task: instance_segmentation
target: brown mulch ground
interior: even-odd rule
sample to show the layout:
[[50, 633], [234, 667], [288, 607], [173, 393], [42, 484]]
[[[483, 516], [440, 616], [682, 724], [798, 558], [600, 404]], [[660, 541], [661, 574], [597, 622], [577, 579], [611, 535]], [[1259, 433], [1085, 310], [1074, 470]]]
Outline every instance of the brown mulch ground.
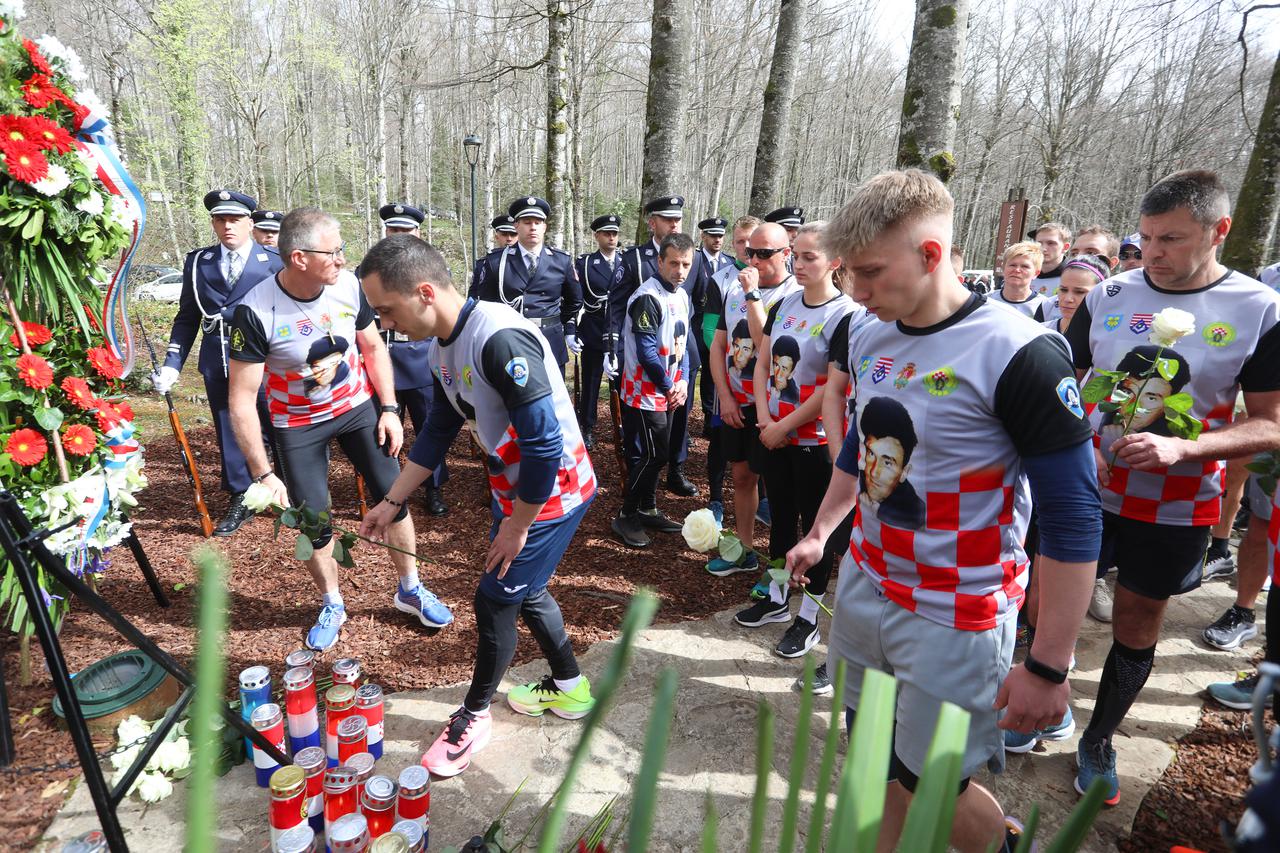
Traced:
[[[449, 459], [453, 480], [444, 488], [450, 515], [434, 520], [414, 505], [420, 553], [434, 562], [422, 571], [423, 579], [455, 612], [456, 624], [440, 632], [426, 632], [389, 606], [395, 575], [389, 559], [364, 543], [356, 549], [357, 568], [343, 571], [343, 592], [351, 617], [337, 646], [323, 657], [325, 662], [348, 656], [361, 658], [367, 677], [393, 692], [467, 680], [475, 641], [471, 599], [489, 528], [488, 491], [479, 462], [471, 458], [461, 437]], [[632, 552], [613, 541], [608, 526], [621, 501], [606, 411], [602, 411], [594, 460], [602, 489], [552, 583], [577, 651], [614, 635], [630, 594], [641, 584], [657, 589], [663, 600], [660, 621], [696, 620], [742, 602], [745, 580], [707, 577], [676, 535], [667, 546]], [[170, 435], [147, 435], [149, 487], [135, 516], [142, 542], [174, 605], [158, 608], [127, 551], [121, 548], [99, 588], [106, 599], [185, 665], [194, 652], [192, 549], [203, 542]], [[1225, 851], [1216, 827], [1221, 816], [1237, 819], [1255, 749], [1244, 729], [1245, 713], [1205, 709], [1198, 727], [1179, 743], [1177, 757], [1139, 810], [1132, 838], [1120, 843], [1123, 853], [1164, 850], [1177, 843]], [[317, 596], [304, 571], [292, 559], [288, 540], [273, 541], [271, 521], [259, 518], [229, 539], [212, 540], [232, 561], [230, 629], [225, 644], [230, 692], [237, 672], [252, 664], [267, 663], [278, 681], [286, 653], [299, 647], [317, 609]], [[70, 738], [53, 724], [51, 687], [36, 648], [35, 684], [18, 687], [18, 645], [6, 631], [0, 643], [17, 751], [16, 772], [0, 772], [0, 850], [29, 850], [53, 818], [78, 767], [32, 772], [28, 768], [75, 759]], [[104, 621], [77, 607], [63, 626], [62, 644], [73, 672], [126, 646]], [[215, 521], [225, 508], [225, 496], [217, 490], [217, 454], [212, 428], [199, 426], [188, 433], [207, 483], [206, 494]], [[353, 472], [339, 453], [335, 455], [331, 479], [339, 522], [354, 527], [358, 518]], [[675, 519], [704, 504], [701, 499], [682, 499], [662, 492], [659, 503]], [[705, 442], [695, 439], [688, 468], [694, 481], [703, 484]], [[516, 664], [538, 657], [537, 646], [522, 628]], [[691, 432], [701, 434], [700, 417]]]

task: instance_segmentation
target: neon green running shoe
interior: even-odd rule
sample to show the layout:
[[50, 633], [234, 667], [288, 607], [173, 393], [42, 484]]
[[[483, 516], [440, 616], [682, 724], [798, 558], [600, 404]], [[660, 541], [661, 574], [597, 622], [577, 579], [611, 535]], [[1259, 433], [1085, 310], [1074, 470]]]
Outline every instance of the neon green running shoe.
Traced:
[[758, 601], [763, 600], [769, 597], [771, 578], [767, 570], [765, 571], [751, 589], [749, 595], [750, 599]]
[[508, 691], [507, 702], [514, 711], [530, 716], [540, 716], [547, 710], [564, 719], [581, 719], [594, 707], [594, 699], [591, 694], [589, 680], [584, 676], [572, 690], [566, 692], [559, 689], [551, 676], [547, 675], [540, 681], [533, 682], [515, 687]]

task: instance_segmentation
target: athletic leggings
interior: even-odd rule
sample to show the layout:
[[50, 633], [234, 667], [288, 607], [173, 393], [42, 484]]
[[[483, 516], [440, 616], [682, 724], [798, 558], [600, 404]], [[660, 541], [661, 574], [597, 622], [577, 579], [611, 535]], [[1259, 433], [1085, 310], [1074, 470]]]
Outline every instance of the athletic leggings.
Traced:
[[[770, 529], [769, 551], [771, 559], [783, 557], [812, 527], [831, 478], [832, 464], [826, 445], [800, 446], [788, 445], [778, 449], [765, 451], [763, 477], [768, 492], [772, 522]], [[848, 527], [843, 524], [832, 535], [822, 558], [805, 573], [809, 580], [808, 589], [814, 595], [825, 594], [836, 554], [848, 545]]]
[[628, 467], [628, 487], [621, 511], [623, 515], [632, 515], [642, 510], [656, 509], [656, 490], [662, 469], [668, 464], [669, 444], [675, 411], [650, 411], [622, 405], [622, 428]]

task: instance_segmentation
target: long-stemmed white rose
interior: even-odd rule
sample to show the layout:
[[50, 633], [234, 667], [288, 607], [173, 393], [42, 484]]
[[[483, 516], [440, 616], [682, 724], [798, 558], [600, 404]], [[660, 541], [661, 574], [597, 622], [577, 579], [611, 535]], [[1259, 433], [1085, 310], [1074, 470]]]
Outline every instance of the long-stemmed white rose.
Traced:
[[1152, 322], [1152, 331], [1148, 337], [1149, 341], [1153, 344], [1162, 347], [1173, 346], [1180, 339], [1194, 332], [1196, 327], [1195, 318], [1191, 313], [1176, 308], [1166, 307], [1154, 315]]
[[710, 509], [704, 508], [690, 513], [683, 522], [682, 535], [689, 547], [701, 553], [705, 553], [717, 546], [720, 536], [720, 526]]

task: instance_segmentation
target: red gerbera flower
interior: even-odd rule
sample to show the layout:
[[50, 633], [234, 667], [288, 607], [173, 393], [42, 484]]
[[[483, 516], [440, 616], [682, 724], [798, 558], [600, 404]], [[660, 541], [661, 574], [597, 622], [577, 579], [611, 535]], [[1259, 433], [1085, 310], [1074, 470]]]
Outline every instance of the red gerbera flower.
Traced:
[[53, 382], [53, 371], [48, 362], [40, 356], [33, 354], [25, 354], [18, 357], [16, 364], [19, 376], [28, 387], [35, 389], [42, 389], [48, 387]]
[[24, 100], [35, 109], [42, 109], [56, 101], [64, 101], [67, 97], [45, 74], [35, 73], [27, 81], [22, 84], [23, 96]]
[[[42, 116], [32, 116], [24, 120], [22, 131], [26, 133], [26, 138], [44, 150], [54, 150], [61, 154], [69, 152], [73, 146], [73, 141], [69, 133], [63, 128], [54, 122]], [[13, 131], [8, 129], [7, 133], [12, 136]]]
[[64, 430], [62, 437], [62, 444], [67, 453], [76, 456], [86, 456], [93, 452], [97, 443], [97, 438], [90, 428], [82, 424], [75, 424]]
[[108, 349], [104, 347], [94, 347], [87, 351], [88, 359], [98, 374], [104, 378], [111, 380], [122, 378], [123, 366], [119, 359]]
[[82, 410], [91, 411], [98, 408], [99, 404], [86, 381], [79, 377], [66, 377], [60, 386], [67, 398], [71, 403]]
[[48, 162], [45, 156], [36, 145], [29, 142], [9, 142], [0, 144], [0, 151], [4, 156], [6, 170], [16, 180], [28, 183], [34, 183], [46, 177], [48, 173]]
[[[48, 343], [52, 338], [52, 332], [45, 326], [38, 323], [23, 321], [23, 328], [29, 345], [33, 347]], [[16, 348], [20, 348], [20, 342], [16, 331], [9, 335], [9, 343]]]
[[101, 328], [93, 308], [88, 305], [84, 305], [83, 310], [86, 318], [91, 329], [95, 331], [100, 331]]
[[11, 115], [0, 116], [0, 141], [7, 142], [34, 142], [28, 136], [29, 131], [27, 121], [22, 117]]
[[28, 55], [32, 64], [37, 71], [50, 76], [54, 73], [52, 68], [40, 52], [37, 45], [29, 39], [23, 38], [22, 43]]
[[44, 459], [48, 449], [45, 438], [37, 431], [27, 428], [16, 430], [9, 438], [5, 447], [6, 451], [17, 464], [29, 466], [37, 464]]

